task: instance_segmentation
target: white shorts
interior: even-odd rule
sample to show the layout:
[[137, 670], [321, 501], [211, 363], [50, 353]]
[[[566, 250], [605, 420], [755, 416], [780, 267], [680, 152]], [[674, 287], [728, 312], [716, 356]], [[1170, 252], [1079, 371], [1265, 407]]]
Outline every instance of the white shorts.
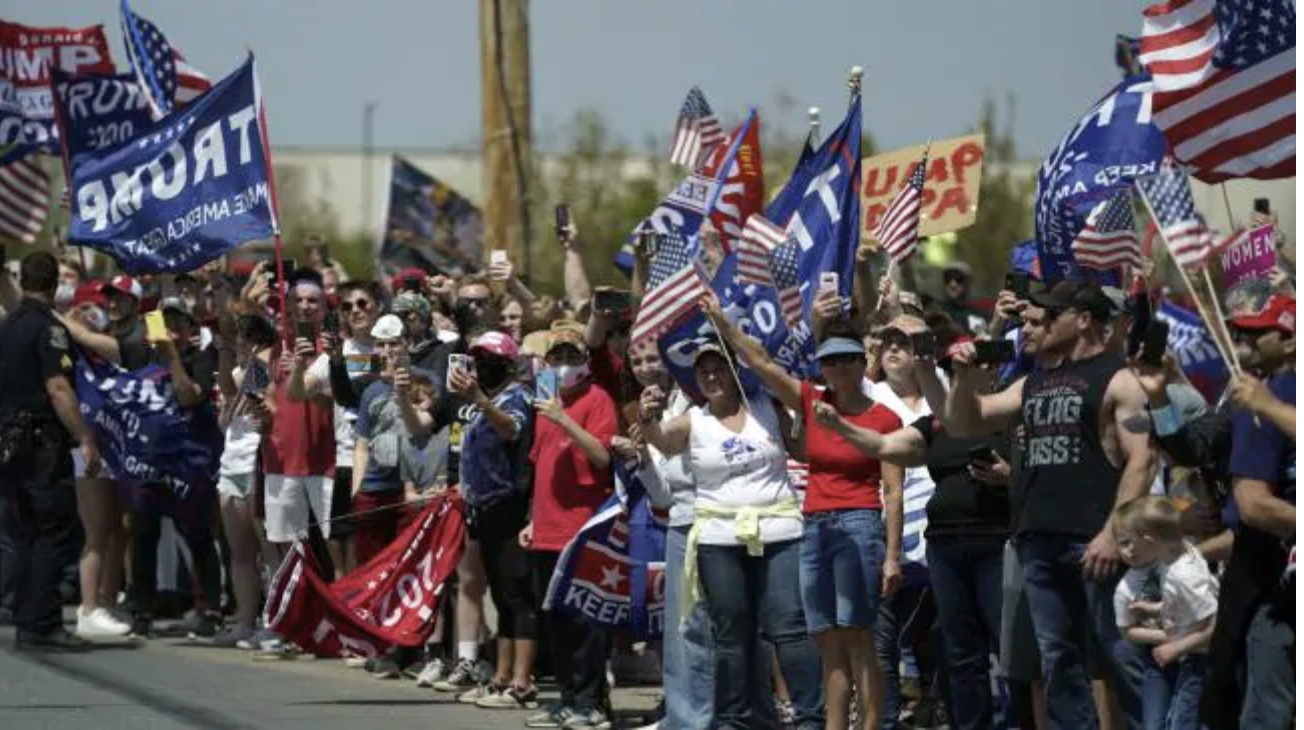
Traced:
[[311, 515], [316, 514], [323, 538], [329, 538], [331, 522], [327, 522], [331, 513], [333, 482], [330, 478], [322, 476], [294, 477], [268, 474], [264, 478], [265, 527], [268, 541], [275, 543], [290, 543], [300, 536], [307, 536]]
[[251, 495], [254, 478], [254, 473], [245, 473], [247, 474], [220, 475], [217, 485], [217, 491], [219, 495], [236, 499], [246, 499]]

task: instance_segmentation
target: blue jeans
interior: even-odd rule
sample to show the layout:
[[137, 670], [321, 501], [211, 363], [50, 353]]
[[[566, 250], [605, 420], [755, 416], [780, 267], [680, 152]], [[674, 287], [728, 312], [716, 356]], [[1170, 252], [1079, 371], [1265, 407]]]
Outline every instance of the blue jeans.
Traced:
[[1246, 661], [1245, 692], [1240, 718], [1240, 727], [1255, 730], [1285, 726], [1286, 718], [1292, 718], [1295, 701], [1294, 627], [1270, 615], [1271, 606], [1266, 604], [1258, 608], [1250, 624], [1245, 641]]
[[666, 533], [665, 606], [662, 651], [663, 684], [666, 714], [661, 726], [669, 730], [704, 730], [710, 727], [713, 717], [713, 655], [710, 620], [704, 603], [697, 603], [681, 627], [680, 609], [688, 527], [671, 527]]
[[1144, 674], [1140, 654], [1120, 636], [1113, 611], [1113, 592], [1123, 572], [1102, 583], [1086, 580], [1081, 573], [1081, 561], [1086, 544], [1067, 536], [1026, 534], [1016, 538], [1015, 543], [1023, 571], [1025, 591], [1041, 656], [1046, 703], [1051, 729], [1077, 730], [1096, 727], [1098, 719], [1087, 671], [1085, 642], [1087, 630], [1091, 631], [1102, 653], [1107, 659], [1107, 672], [1114, 693], [1130, 728], [1142, 728], [1144, 721], [1140, 690]]
[[944, 644], [946, 665], [949, 675], [951, 728], [991, 730], [994, 719], [994, 704], [991, 691], [990, 657], [997, 649], [1001, 631], [1003, 556], [1003, 543], [998, 541], [978, 542], [942, 542], [930, 541], [927, 546], [927, 561]]
[[697, 566], [711, 623], [715, 650], [715, 678], [714, 701], [716, 728], [745, 730], [759, 726], [754, 697], [769, 694], [769, 687], [757, 688], [757, 667], [768, 665], [772, 658], [759, 652], [757, 637], [762, 633], [775, 647], [780, 667], [795, 705], [797, 730], [813, 730], [823, 726], [823, 706], [820, 658], [807, 632], [797, 585], [800, 571], [800, 541], [794, 540], [766, 544], [763, 556], [751, 557], [744, 546], [699, 545]]
[[800, 580], [802, 601], [808, 631], [813, 635], [834, 628], [874, 629], [878, 609], [882, 570], [886, 550], [884, 526], [878, 510], [858, 509], [810, 513], [806, 515], [801, 550]]

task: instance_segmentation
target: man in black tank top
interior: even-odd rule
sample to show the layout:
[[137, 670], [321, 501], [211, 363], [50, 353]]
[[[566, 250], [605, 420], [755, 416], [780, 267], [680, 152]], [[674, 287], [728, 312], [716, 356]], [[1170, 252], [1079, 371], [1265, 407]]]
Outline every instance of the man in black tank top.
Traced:
[[1114, 306], [1096, 285], [1064, 281], [1049, 291], [1032, 295], [1033, 304], [1043, 309], [1038, 353], [1043, 362], [1063, 357], [1060, 365], [1036, 371], [998, 394], [983, 395], [985, 376], [973, 365], [972, 349], [966, 348], [952, 359], [958, 370], [957, 383], [948, 400], [946, 427], [960, 438], [1019, 426], [1025, 439], [1024, 457], [1011, 498], [1014, 541], [1022, 566], [1025, 590], [1041, 654], [1050, 727], [1076, 730], [1098, 726], [1083, 648], [1089, 632], [1109, 664], [1107, 675], [1130, 728], [1142, 726], [1141, 685], [1142, 654], [1120, 637], [1112, 605], [1113, 590], [1123, 573], [1109, 523], [1113, 508], [1148, 493], [1158, 464], [1148, 433], [1133, 434], [1122, 425], [1145, 414], [1146, 396], [1134, 374], [1126, 368], [1122, 356], [1107, 349], [1107, 333]]

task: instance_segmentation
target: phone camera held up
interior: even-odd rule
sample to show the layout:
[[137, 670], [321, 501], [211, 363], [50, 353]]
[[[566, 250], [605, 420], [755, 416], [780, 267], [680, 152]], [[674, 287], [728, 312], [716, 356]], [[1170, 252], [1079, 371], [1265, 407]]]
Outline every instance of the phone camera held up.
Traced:
[[554, 215], [555, 213], [555, 230], [559, 239], [563, 238], [567, 229], [571, 226], [571, 215], [569, 205], [564, 203], [555, 206]]
[[978, 340], [974, 342], [975, 354], [974, 363], [978, 365], [999, 365], [1014, 359], [1016, 353], [1014, 343], [1008, 340]]
[[1031, 288], [1029, 275], [1024, 272], [1010, 272], [1005, 275], [1005, 282], [1004, 286], [1005, 290], [1012, 292], [1018, 300], [1023, 301], [1030, 299]]

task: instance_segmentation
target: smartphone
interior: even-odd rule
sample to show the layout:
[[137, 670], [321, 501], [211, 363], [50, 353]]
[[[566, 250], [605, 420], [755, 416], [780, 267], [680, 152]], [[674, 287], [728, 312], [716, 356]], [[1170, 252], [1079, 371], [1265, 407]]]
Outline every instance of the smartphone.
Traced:
[[971, 463], [995, 464], [997, 460], [997, 456], [994, 450], [989, 446], [973, 446], [968, 451], [968, 458]]
[[507, 250], [495, 249], [490, 252], [490, 266], [500, 266], [505, 265], [509, 262]]
[[839, 288], [839, 276], [837, 272], [821, 272], [819, 282], [819, 289], [821, 292], [826, 291], [832, 291], [837, 292]]
[[569, 205], [564, 202], [555, 206], [554, 212], [555, 218], [555, 229], [559, 237], [561, 236], [563, 231], [569, 227], [571, 223], [571, 217]]
[[1026, 272], [1008, 272], [1005, 276], [1004, 290], [1013, 292], [1017, 299], [1024, 301], [1030, 299], [1030, 277]]
[[978, 340], [973, 343], [975, 348], [975, 364], [983, 365], [990, 364], [1001, 364], [1013, 359], [1015, 355], [1014, 343], [1008, 340]]
[[1254, 211], [1264, 215], [1268, 215], [1271, 213], [1270, 206], [1270, 202], [1268, 198], [1256, 198], [1254, 201]]
[[148, 340], [154, 341], [167, 339], [169, 337], [163, 312], [160, 310], [155, 310], [146, 313], [144, 318]]
[[558, 382], [557, 373], [554, 369], [546, 367], [538, 374], [536, 382], [536, 397], [540, 400], [551, 400], [556, 397], [558, 390]]
[[6, 246], [0, 242], [0, 267], [7, 265], [7, 253]]
[[1141, 349], [1140, 360], [1144, 365], [1155, 368], [1162, 367], [1164, 355], [1166, 351], [1169, 333], [1169, 324], [1159, 319], [1152, 319], [1147, 327]]
[[255, 359], [250, 364], [243, 374], [241, 386], [241, 392], [248, 396], [260, 399], [264, 398], [271, 379], [267, 366], [260, 361]]
[[406, 349], [402, 349], [394, 358], [394, 370], [401, 370], [410, 371], [411, 367], [411, 361], [410, 354]]
[[317, 337], [317, 329], [314, 323], [304, 320], [296, 320], [295, 325], [295, 335], [296, 339], [304, 339], [315, 344]]
[[594, 293], [594, 307], [597, 311], [616, 312], [625, 312], [632, 308], [631, 292], [623, 290], [603, 289]]
[[915, 332], [911, 336], [912, 348], [917, 356], [924, 355], [932, 358], [936, 358], [938, 354], [938, 343], [935, 335], [932, 331]]
[[453, 373], [459, 371], [465, 373], [469, 372], [472, 366], [470, 356], [466, 354], [456, 353], [450, 353], [448, 357], [448, 364], [446, 374], [446, 389], [452, 390], [452, 377]]
[[405, 291], [418, 293], [422, 293], [424, 282], [416, 277], [410, 277], [402, 280], [402, 290]]

